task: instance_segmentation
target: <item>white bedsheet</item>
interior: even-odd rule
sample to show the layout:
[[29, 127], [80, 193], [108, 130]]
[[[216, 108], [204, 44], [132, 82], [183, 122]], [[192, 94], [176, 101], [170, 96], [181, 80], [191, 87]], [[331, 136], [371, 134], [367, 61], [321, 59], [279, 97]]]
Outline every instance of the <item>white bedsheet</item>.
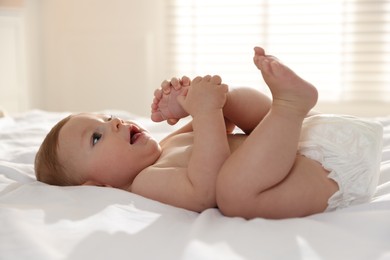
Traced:
[[[278, 220], [230, 218], [222, 216], [217, 209], [210, 209], [200, 214], [166, 205], [118, 189], [98, 187], [56, 187], [37, 182], [34, 177], [33, 162], [35, 154], [44, 136], [57, 121], [68, 113], [51, 113], [35, 110], [17, 116], [0, 118], [0, 259], [201, 259], [371, 259], [390, 259], [390, 117], [377, 118], [384, 126], [384, 143], [380, 182], [375, 196], [372, 202], [329, 213], [324, 213], [302, 218]], [[164, 124], [155, 124], [144, 118], [136, 117], [160, 139], [171, 128]], [[133, 116], [120, 111], [114, 111], [121, 116], [135, 118]]]

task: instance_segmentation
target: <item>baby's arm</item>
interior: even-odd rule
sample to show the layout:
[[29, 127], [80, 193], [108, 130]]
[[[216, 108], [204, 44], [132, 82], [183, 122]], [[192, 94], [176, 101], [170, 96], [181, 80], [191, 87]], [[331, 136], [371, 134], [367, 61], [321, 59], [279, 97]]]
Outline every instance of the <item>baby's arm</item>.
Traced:
[[[151, 166], [145, 172], [138, 175], [131, 187], [131, 191], [140, 195], [169, 204], [191, 210], [200, 212], [208, 208], [216, 207], [216, 181], [220, 168], [230, 154], [223, 115], [222, 108], [226, 101], [227, 85], [221, 84], [221, 79], [217, 76], [207, 76], [203, 78], [198, 77], [193, 80], [187, 94], [178, 98], [178, 101], [187, 112], [192, 116], [193, 120], [187, 127], [193, 128], [193, 143], [188, 161], [182, 163], [183, 167], [179, 167], [166, 160], [159, 163], [165, 165]], [[166, 140], [165, 148], [174, 145], [169, 143], [175, 139], [171, 138]]]
[[188, 164], [187, 175], [194, 188], [196, 196], [200, 196], [201, 200], [215, 203], [215, 192], [217, 175], [222, 165], [230, 154], [230, 150], [227, 139], [225, 123], [222, 109], [226, 101], [226, 95], [228, 91], [227, 85], [221, 83], [221, 78], [218, 76], [206, 76], [205, 78], [197, 77], [193, 80], [186, 96], [179, 96], [178, 100], [182, 107], [193, 117], [192, 126], [194, 134], [194, 141], [192, 153]]

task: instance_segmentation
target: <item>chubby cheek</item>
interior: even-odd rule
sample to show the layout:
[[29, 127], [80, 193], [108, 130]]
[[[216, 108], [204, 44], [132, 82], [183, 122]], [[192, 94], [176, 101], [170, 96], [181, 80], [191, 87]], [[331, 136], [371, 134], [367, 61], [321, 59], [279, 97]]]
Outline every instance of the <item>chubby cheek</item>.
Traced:
[[121, 150], [119, 149], [110, 154], [108, 159], [110, 167], [111, 175], [115, 177], [115, 181], [122, 182], [127, 182], [131, 181], [141, 171], [143, 167], [142, 162], [143, 158], [138, 156], [135, 154], [130, 152], [126, 149]]
[[120, 143], [100, 150], [99, 155], [95, 157], [95, 161], [94, 168], [95, 172], [94, 174], [97, 182], [98, 180], [104, 184], [119, 188], [120, 187], [131, 183], [138, 173], [155, 162], [160, 155], [161, 149], [157, 142], [155, 143], [150, 143], [141, 149], [132, 150]]

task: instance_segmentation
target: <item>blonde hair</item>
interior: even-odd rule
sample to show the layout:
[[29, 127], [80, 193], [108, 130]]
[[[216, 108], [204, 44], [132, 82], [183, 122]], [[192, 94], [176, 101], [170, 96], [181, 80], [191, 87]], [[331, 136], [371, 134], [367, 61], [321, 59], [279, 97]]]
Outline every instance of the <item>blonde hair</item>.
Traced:
[[57, 123], [50, 131], [45, 138], [38, 151], [35, 158], [35, 172], [37, 180], [51, 185], [65, 186], [78, 185], [79, 183], [73, 178], [67, 172], [64, 166], [60, 164], [58, 153], [58, 144], [59, 134], [63, 126], [70, 120], [72, 116], [68, 116]]

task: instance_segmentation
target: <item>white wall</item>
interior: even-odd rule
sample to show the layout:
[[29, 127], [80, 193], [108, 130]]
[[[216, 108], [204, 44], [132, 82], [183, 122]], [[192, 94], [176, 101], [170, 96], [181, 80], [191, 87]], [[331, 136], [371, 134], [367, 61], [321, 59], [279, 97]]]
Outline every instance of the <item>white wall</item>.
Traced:
[[21, 21], [22, 14], [17, 11], [9, 11], [1, 10], [0, 13], [0, 87], [0, 106], [2, 109], [6, 108], [10, 110], [21, 110], [25, 108], [23, 105], [22, 99], [27, 96], [26, 93], [25, 76], [23, 67], [24, 63], [23, 28], [23, 24]]
[[26, 47], [27, 40], [25, 26], [26, 28], [26, 23], [23, 0], [0, 0], [0, 109], [12, 112], [26, 110], [31, 107], [30, 96], [30, 89], [27, 72], [27, 52]]
[[44, 109], [45, 107], [44, 99], [43, 72], [44, 74], [42, 56], [42, 25], [41, 21], [42, 13], [42, 1], [34, 0], [23, 1], [24, 26], [25, 52], [25, 70], [27, 91], [28, 95], [25, 110], [37, 108]]
[[149, 115], [154, 90], [166, 76], [160, 68], [164, 68], [164, 10], [163, 1], [147, 0], [16, 0], [0, 1], [0, 44], [1, 50], [0, 77], [0, 108], [13, 113], [35, 108], [56, 111], [93, 111], [107, 109], [121, 109], [144, 115]]
[[52, 110], [92, 111], [110, 108], [121, 109], [140, 114], [148, 115], [154, 89], [158, 87], [160, 82], [164, 77], [159, 70], [164, 64], [163, 50], [164, 36], [162, 19], [164, 15], [162, 1], [148, 0], [54, 0], [44, 0], [41, 7], [42, 17], [43, 97], [42, 108]]

